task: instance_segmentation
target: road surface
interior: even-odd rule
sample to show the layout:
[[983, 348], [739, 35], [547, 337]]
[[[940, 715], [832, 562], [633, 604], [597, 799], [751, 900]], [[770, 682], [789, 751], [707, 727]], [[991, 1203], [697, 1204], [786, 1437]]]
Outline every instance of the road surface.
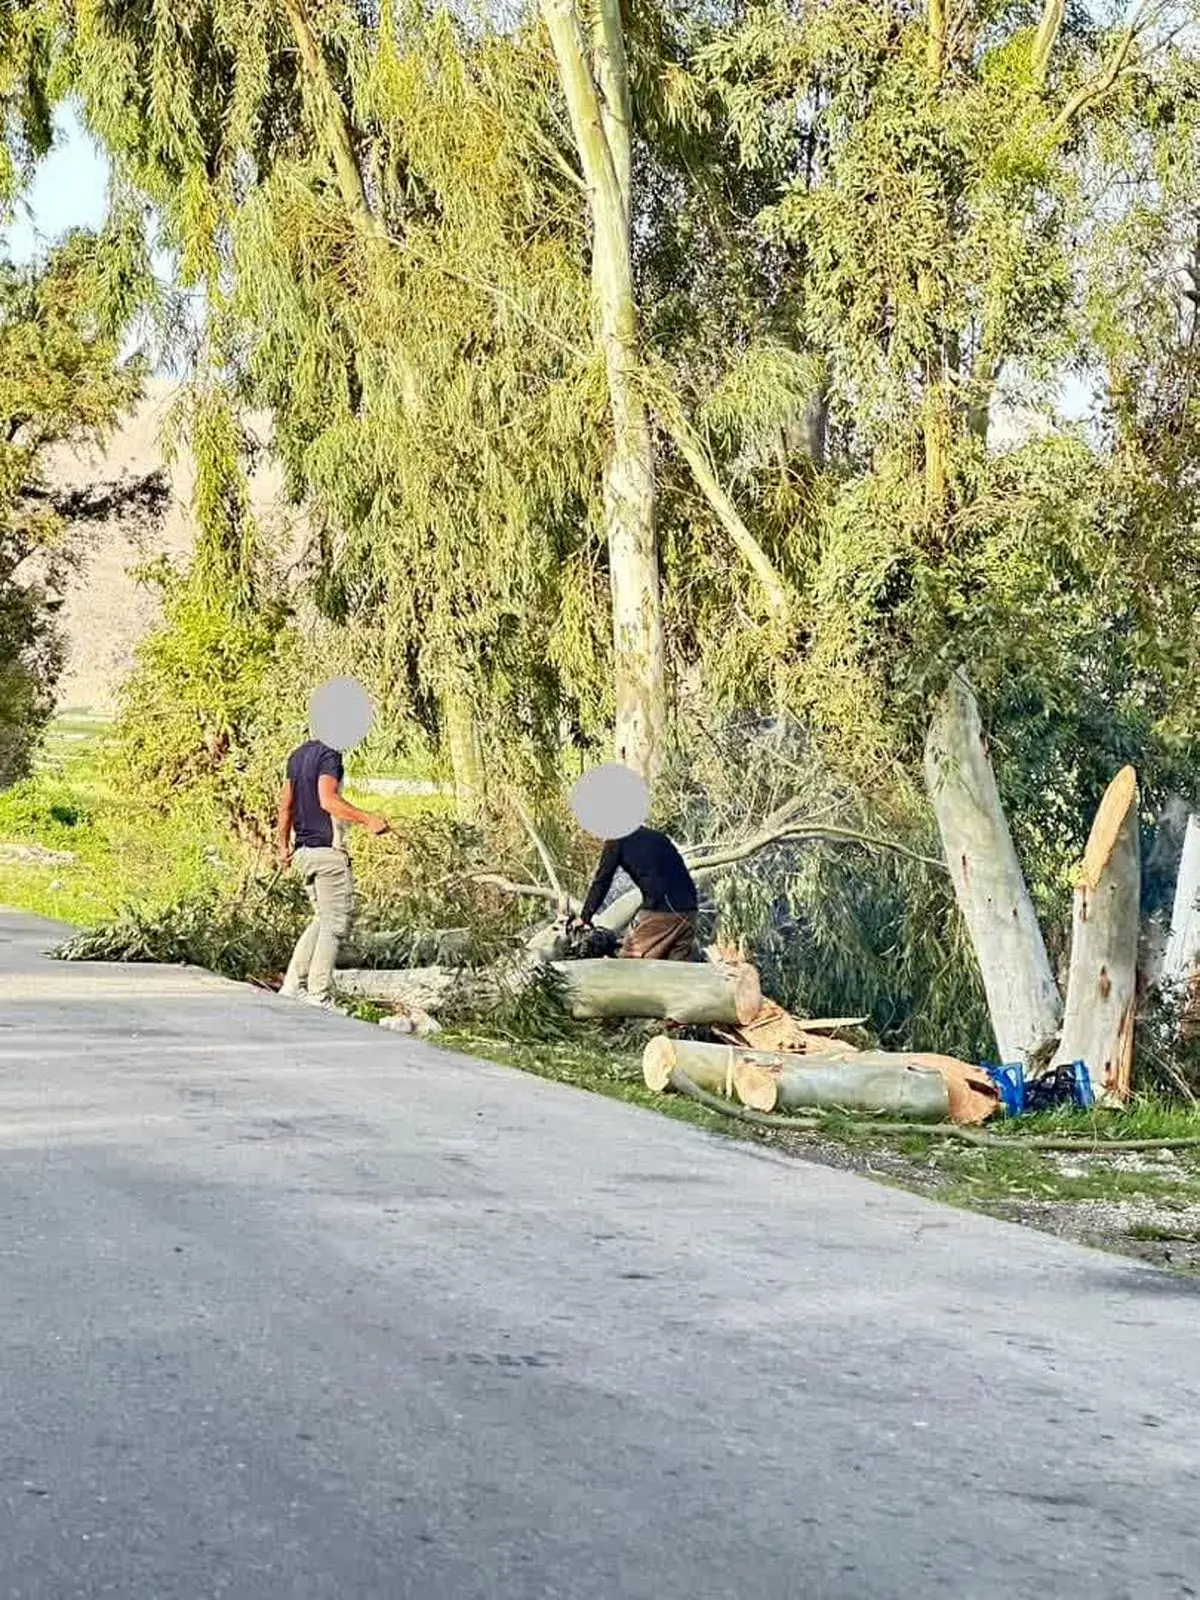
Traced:
[[1200, 1591], [1200, 1284], [870, 1184], [191, 972], [50, 963], [51, 925], [0, 913], [0, 1596], [5, 1600], [208, 1600], [784, 1600], [1168, 1599]]

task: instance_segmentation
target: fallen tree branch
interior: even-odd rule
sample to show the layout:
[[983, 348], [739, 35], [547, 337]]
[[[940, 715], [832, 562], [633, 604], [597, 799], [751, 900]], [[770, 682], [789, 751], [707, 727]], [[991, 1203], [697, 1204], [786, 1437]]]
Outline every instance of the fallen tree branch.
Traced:
[[513, 805], [541, 861], [557, 903], [563, 900], [563, 891], [556, 867], [547, 846], [536, 828], [530, 815], [520, 800], [514, 796]]
[[559, 896], [554, 889], [546, 886], [517, 882], [497, 873], [481, 872], [467, 874], [467, 881], [496, 888], [505, 893], [521, 897], [541, 899], [553, 903], [558, 903]]
[[[841, 1126], [883, 1134], [953, 1138], [977, 1147], [1003, 1150], [1012, 1148], [1097, 1154], [1109, 1151], [1123, 1152], [1200, 1147], [1200, 1135], [1165, 1139], [1102, 1140], [1048, 1136], [997, 1136], [981, 1133], [956, 1124], [886, 1123], [868, 1119], [835, 1118]], [[756, 1126], [793, 1131], [818, 1131], [828, 1128], [835, 1114], [818, 1117], [789, 1117], [755, 1111], [728, 1102], [703, 1090], [678, 1068], [671, 1075], [670, 1086], [689, 1099], [728, 1118]]]
[[[889, 839], [831, 825], [792, 822], [798, 803], [792, 802], [780, 809], [758, 834], [724, 847], [707, 845], [681, 851], [698, 885], [726, 867], [736, 865], [774, 845], [813, 839], [885, 850], [945, 874], [946, 862], [923, 854]], [[492, 887], [512, 895], [565, 905], [572, 914], [577, 914], [582, 903], [547, 887], [514, 881], [499, 873], [477, 872], [466, 875], [466, 881]], [[630, 923], [641, 905], [641, 892], [631, 888], [596, 916], [596, 925], [619, 933]]]
[[856, 844], [866, 848], [882, 849], [944, 873], [948, 870], [944, 861], [924, 855], [892, 840], [851, 829], [822, 824], [809, 826], [789, 824], [770, 834], [761, 834], [738, 846], [733, 846], [702, 859], [695, 859], [686, 850], [684, 854], [695, 875], [708, 874], [725, 866], [735, 864], [777, 843], [795, 842], [807, 839], [822, 840], [829, 842]]

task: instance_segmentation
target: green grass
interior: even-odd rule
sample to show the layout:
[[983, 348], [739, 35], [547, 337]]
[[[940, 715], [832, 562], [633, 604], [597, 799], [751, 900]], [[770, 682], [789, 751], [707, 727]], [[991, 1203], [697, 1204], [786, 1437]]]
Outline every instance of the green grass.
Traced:
[[[35, 773], [0, 795], [0, 843], [38, 846], [75, 855], [75, 863], [46, 865], [0, 863], [0, 904], [88, 929], [111, 918], [126, 904], [165, 904], [233, 878], [229, 844], [214, 821], [199, 808], [168, 818], [114, 785], [104, 739], [111, 725], [105, 717], [72, 710], [51, 723]], [[362, 794], [347, 786], [349, 800], [396, 820], [445, 809], [448, 803], [443, 796], [378, 796]]]

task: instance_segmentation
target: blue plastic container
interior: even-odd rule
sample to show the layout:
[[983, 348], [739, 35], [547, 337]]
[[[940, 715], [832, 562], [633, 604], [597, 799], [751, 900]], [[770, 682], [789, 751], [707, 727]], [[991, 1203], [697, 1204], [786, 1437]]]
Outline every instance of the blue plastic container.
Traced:
[[[999, 1065], [983, 1063], [984, 1069], [998, 1086], [1005, 1116], [1017, 1116], [1023, 1114], [1028, 1107], [1027, 1086], [1022, 1064], [1018, 1063]], [[1086, 1065], [1081, 1060], [1071, 1064], [1072, 1104], [1085, 1110], [1094, 1104], [1094, 1092]]]
[[1081, 1060], [1072, 1064], [1073, 1077], [1074, 1103], [1081, 1108], [1090, 1108], [1094, 1103], [1095, 1097], [1088, 1070], [1085, 1064]]
[[1025, 1078], [1022, 1065], [1018, 1063], [999, 1065], [983, 1063], [984, 1069], [998, 1086], [1005, 1116], [1019, 1116], [1025, 1108]]

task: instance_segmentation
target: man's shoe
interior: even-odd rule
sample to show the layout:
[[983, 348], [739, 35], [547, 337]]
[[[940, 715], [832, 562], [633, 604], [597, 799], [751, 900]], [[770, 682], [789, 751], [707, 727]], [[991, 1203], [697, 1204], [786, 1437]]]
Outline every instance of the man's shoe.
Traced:
[[299, 985], [291, 985], [285, 984], [280, 987], [278, 992], [281, 998], [296, 999], [300, 999], [305, 997], [305, 990]]
[[307, 1004], [317, 1009], [332, 1012], [337, 1012], [338, 1008], [331, 997], [318, 997], [306, 994], [304, 998]]

